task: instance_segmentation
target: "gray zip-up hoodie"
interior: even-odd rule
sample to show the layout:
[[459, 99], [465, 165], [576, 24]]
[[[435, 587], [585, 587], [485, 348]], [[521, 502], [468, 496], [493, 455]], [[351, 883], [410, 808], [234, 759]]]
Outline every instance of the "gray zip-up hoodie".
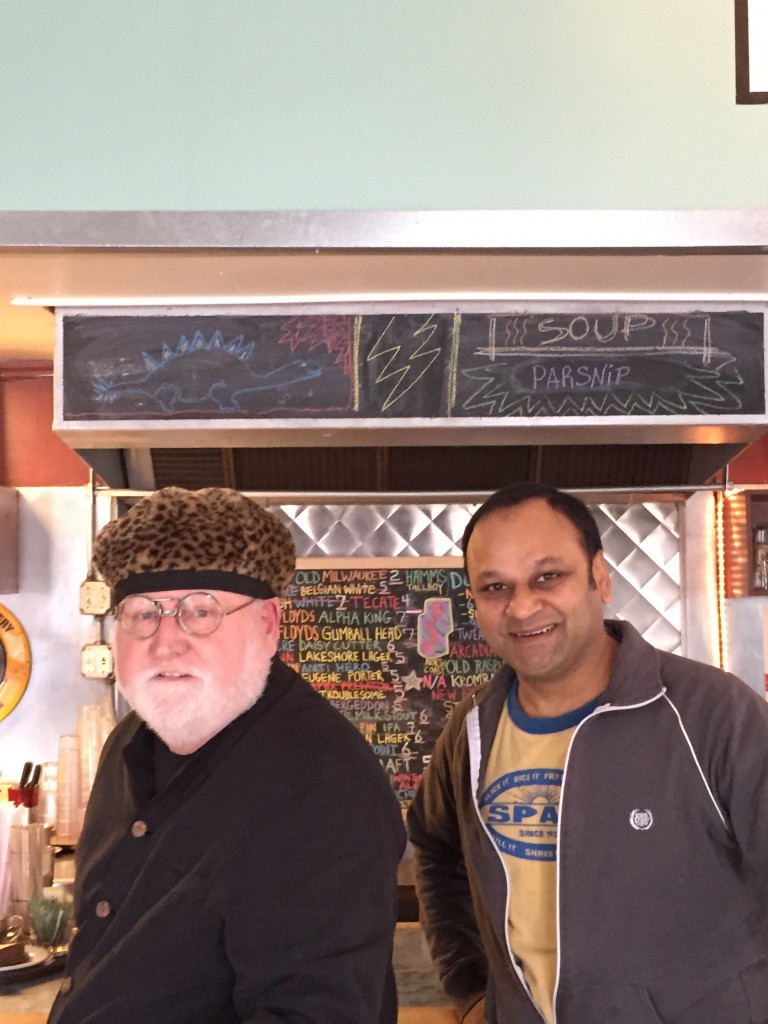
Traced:
[[[610, 682], [596, 709], [577, 727], [569, 748], [561, 789], [558, 860], [558, 976], [555, 998], [556, 1024], [768, 1024], [768, 705], [742, 681], [717, 669], [654, 649], [628, 623], [606, 622], [606, 628], [621, 643]], [[482, 822], [477, 805], [490, 748], [513, 676], [505, 667], [491, 683], [457, 707], [439, 739], [422, 786], [409, 813], [409, 833], [416, 849], [417, 887], [425, 929], [444, 987], [462, 1016], [484, 994], [490, 1024], [541, 1024], [542, 1018], [509, 951], [506, 922], [509, 894], [502, 861]]]

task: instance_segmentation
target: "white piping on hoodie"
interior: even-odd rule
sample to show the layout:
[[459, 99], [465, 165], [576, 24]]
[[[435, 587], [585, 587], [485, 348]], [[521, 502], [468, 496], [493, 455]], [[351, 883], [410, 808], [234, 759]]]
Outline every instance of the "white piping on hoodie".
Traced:
[[674, 703], [664, 689], [663, 693], [665, 699], [673, 710], [677, 718], [680, 729], [685, 739], [707, 792], [724, 827], [730, 835], [730, 832], [723, 813], [715, 798], [701, 765], [695, 752], [692, 742], [684, 725], [679, 711]]
[[561, 923], [560, 916], [561, 856], [560, 841], [567, 769], [574, 740], [581, 727], [592, 718], [602, 713], [635, 709], [646, 706], [660, 699], [666, 693], [663, 689], [650, 699], [631, 705], [614, 705], [607, 703], [599, 706], [576, 727], [569, 745], [564, 766], [561, 784], [560, 806], [558, 816], [558, 855], [556, 865], [556, 926], [557, 956], [555, 985], [553, 993], [553, 1022], [557, 1024], [556, 1002], [560, 980], [561, 958]]
[[[477, 794], [479, 783], [481, 756], [481, 740], [478, 708], [476, 704], [467, 715], [466, 720], [470, 769], [470, 777], [473, 805], [483, 830], [488, 834], [486, 825], [483, 819], [478, 805]], [[506, 894], [504, 920], [504, 931], [507, 951], [511, 962], [521, 984], [531, 1000], [533, 1007], [540, 1013], [531, 995], [529, 987], [512, 951], [509, 939], [509, 929], [508, 925], [509, 915], [510, 894], [509, 881], [501, 852], [492, 838], [488, 836], [499, 859], [504, 873]]]

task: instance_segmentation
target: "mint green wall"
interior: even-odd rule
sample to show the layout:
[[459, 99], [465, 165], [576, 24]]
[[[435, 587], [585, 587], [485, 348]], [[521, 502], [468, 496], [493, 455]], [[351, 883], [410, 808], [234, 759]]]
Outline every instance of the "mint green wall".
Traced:
[[308, 0], [122, 0], [0, 0], [0, 210], [127, 210], [589, 208], [716, 208], [768, 206], [768, 105], [736, 106], [734, 98], [733, 0]]

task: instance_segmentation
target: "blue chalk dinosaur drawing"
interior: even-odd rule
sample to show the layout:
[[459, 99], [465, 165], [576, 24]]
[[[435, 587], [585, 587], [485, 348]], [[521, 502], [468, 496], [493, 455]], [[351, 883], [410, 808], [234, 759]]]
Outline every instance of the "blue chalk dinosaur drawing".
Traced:
[[242, 335], [226, 342], [219, 330], [208, 339], [197, 330], [191, 340], [182, 335], [175, 349], [164, 343], [160, 359], [142, 351], [145, 373], [140, 377], [118, 382], [102, 377], [93, 382], [97, 402], [115, 404], [127, 399], [154, 404], [164, 413], [180, 412], [183, 407], [194, 406], [202, 411], [214, 405], [221, 412], [236, 412], [247, 395], [270, 391], [278, 393], [292, 386], [320, 376], [323, 369], [313, 360], [297, 358], [264, 373], [255, 373], [248, 364], [256, 346], [254, 341], [244, 343]]

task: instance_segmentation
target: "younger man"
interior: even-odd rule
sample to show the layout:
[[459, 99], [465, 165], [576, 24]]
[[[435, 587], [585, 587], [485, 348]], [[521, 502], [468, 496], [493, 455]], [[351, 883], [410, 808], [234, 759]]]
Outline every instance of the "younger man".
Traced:
[[540, 485], [522, 483], [499, 490], [475, 513], [464, 535], [464, 551], [479, 627], [505, 665], [488, 687], [457, 707], [443, 732], [408, 820], [417, 855], [417, 889], [431, 948], [443, 981], [465, 1024], [679, 1024], [768, 1023], [768, 705], [742, 682], [720, 670], [653, 649], [627, 622], [602, 621], [612, 587], [597, 528], [587, 508], [574, 497]]

